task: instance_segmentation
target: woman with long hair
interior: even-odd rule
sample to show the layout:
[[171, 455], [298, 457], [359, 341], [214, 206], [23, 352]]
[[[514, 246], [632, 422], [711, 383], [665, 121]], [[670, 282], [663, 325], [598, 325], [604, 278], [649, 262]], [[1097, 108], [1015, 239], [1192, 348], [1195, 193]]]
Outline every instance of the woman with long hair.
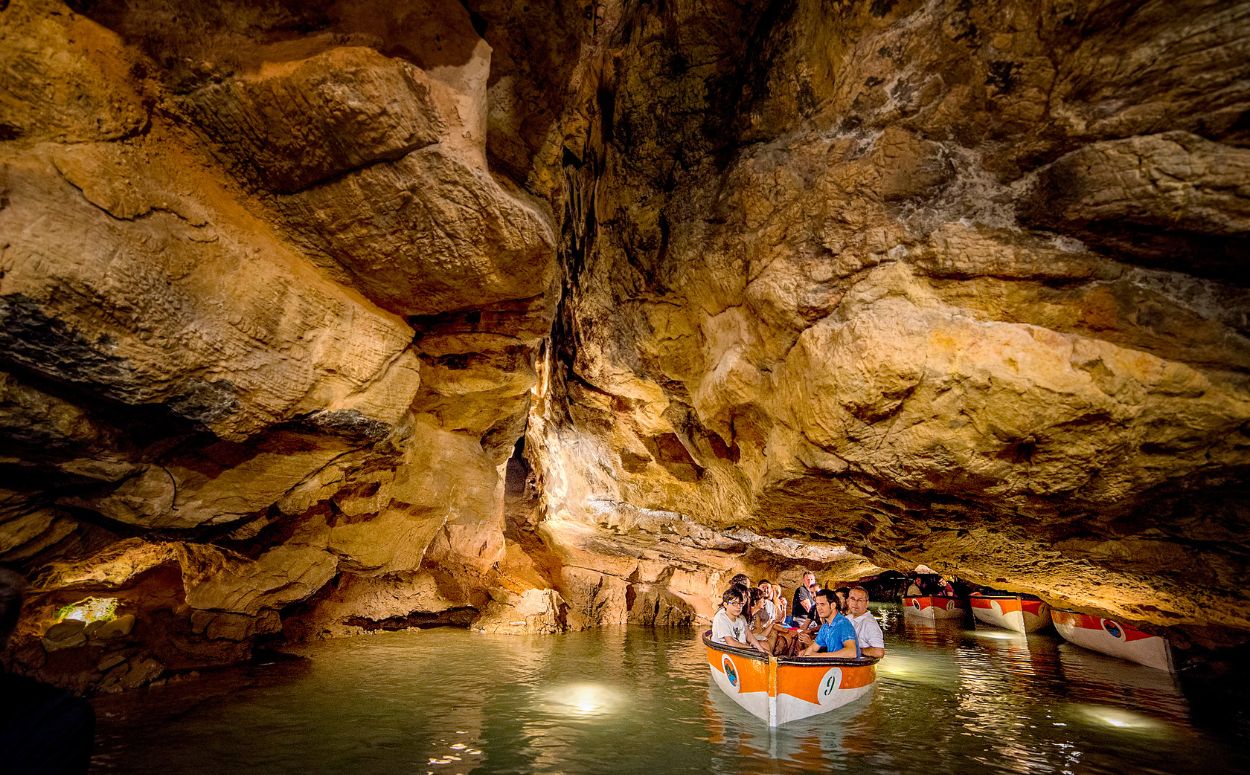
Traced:
[[757, 588], [751, 588], [748, 593], [748, 620], [753, 635], [758, 642], [766, 646], [768, 653], [774, 653], [773, 649], [776, 644], [778, 620], [771, 616], [766, 605], [763, 591]]

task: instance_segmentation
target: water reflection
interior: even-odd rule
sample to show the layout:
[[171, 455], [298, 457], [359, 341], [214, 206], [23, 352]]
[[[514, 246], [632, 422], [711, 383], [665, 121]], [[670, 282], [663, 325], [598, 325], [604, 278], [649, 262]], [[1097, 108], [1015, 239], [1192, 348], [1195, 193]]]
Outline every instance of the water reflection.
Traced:
[[934, 620], [911, 616], [902, 616], [895, 620], [894, 626], [898, 628], [899, 624], [908, 641], [924, 645], [939, 647], [955, 645], [961, 642], [964, 637], [963, 625], [960, 621], [951, 619], [940, 619]]
[[770, 730], [710, 683], [703, 647], [694, 630], [623, 629], [547, 638], [521, 638], [443, 631], [400, 633], [317, 644], [303, 651], [308, 659], [222, 673], [206, 679], [100, 701], [101, 749], [95, 763], [99, 772], [193, 774], [211, 770], [271, 775], [331, 773], [488, 772], [802, 772], [809, 771], [958, 773], [976, 769], [997, 772], [1246, 771], [1246, 734], [1222, 737], [1197, 726], [1174, 676], [1061, 644], [1055, 636], [963, 629], [958, 622], [923, 623], [888, 608], [873, 608], [885, 625], [888, 656], [878, 665], [878, 681], [871, 696], [832, 712]]
[[[1070, 689], [1070, 696], [1088, 704], [1092, 703], [1113, 708], [1125, 707], [1133, 710], [1134, 714], [1145, 714], [1174, 723], [1183, 724], [1189, 721], [1189, 707], [1176, 676], [1165, 671], [1154, 669], [1106, 656], [1065, 643], [1056, 649], [1065, 682]], [[1127, 727], [1146, 727], [1150, 725], [1126, 721], [1122, 724], [1110, 722], [1112, 726]], [[1121, 718], [1117, 713], [1101, 714], [1110, 719]]]
[[762, 772], [809, 772], [852, 760], [863, 761], [861, 757], [872, 754], [877, 738], [875, 727], [881, 716], [873, 712], [871, 696], [824, 714], [771, 729], [728, 698], [709, 678], [703, 712], [709, 733], [708, 742], [721, 746], [722, 752], [713, 758], [713, 770], [718, 771], [734, 771], [743, 760], [760, 763]]

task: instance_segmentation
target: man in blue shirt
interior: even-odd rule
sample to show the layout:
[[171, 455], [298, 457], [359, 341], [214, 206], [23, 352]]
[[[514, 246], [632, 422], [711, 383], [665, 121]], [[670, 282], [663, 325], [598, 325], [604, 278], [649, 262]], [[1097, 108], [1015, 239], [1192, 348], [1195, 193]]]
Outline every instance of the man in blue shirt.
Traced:
[[853, 624], [837, 608], [835, 591], [827, 589], [818, 591], [816, 598], [816, 611], [823, 623], [814, 640], [799, 656], [860, 657], [858, 641]]

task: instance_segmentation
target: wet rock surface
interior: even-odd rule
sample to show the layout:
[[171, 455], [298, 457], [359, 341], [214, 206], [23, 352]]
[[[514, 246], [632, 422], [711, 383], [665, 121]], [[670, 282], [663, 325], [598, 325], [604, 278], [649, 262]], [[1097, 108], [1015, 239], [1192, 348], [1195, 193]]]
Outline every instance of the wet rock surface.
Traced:
[[[1241, 267], [1250, 245], [1250, 4], [1194, 0], [1178, 3], [873, 2], [522, 4], [503, 2], [185, 4], [11, 0], [0, 14], [0, 559], [33, 579], [33, 596], [6, 663], [80, 689], [115, 690], [246, 657], [259, 645], [376, 630], [453, 624], [500, 632], [550, 632], [609, 623], [677, 624], [701, 621], [736, 571], [793, 585], [805, 566], [842, 580], [917, 564], [1167, 630], [1182, 648], [1243, 644], [1250, 449], [1250, 297]], [[117, 598], [117, 620], [78, 627], [57, 612], [87, 596]]]

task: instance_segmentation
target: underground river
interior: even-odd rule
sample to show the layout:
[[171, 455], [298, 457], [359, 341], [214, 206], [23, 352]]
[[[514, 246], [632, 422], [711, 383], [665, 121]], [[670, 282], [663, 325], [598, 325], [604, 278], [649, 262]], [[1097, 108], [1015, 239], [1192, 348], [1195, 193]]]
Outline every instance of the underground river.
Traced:
[[124, 773], [311, 773], [604, 772], [1008, 772], [1019, 773], [1228, 772], [1249, 770], [1247, 710], [1237, 691], [1218, 682], [1171, 675], [1081, 650], [1050, 634], [1020, 636], [1000, 630], [923, 626], [903, 617], [897, 605], [873, 606], [885, 629], [888, 650], [872, 696], [831, 713], [770, 730], [710, 685], [704, 650], [694, 630], [630, 628], [541, 637], [488, 636], [449, 628], [318, 642], [299, 651], [300, 656], [212, 674], [128, 695], [99, 698], [96, 771]]

